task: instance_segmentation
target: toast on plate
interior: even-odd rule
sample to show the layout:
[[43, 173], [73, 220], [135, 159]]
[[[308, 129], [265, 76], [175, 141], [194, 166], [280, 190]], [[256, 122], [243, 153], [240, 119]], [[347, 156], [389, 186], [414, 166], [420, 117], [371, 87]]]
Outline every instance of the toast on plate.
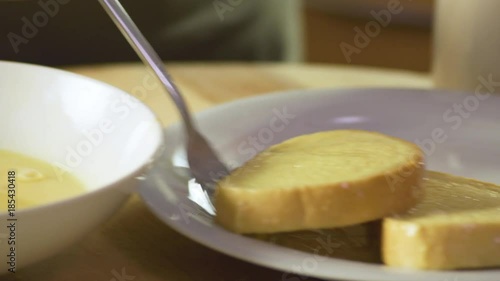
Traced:
[[299, 136], [268, 148], [223, 179], [218, 184], [215, 197], [216, 221], [228, 230], [238, 233], [271, 233], [348, 226], [379, 219], [392, 214], [404, 212], [414, 206], [422, 197], [421, 181], [424, 171], [424, 157], [422, 152], [415, 144], [379, 133], [359, 130], [335, 130]]
[[435, 172], [428, 172], [424, 180], [425, 196], [424, 200], [405, 214], [384, 219], [382, 229], [382, 253], [384, 262], [390, 266], [436, 270], [491, 267], [500, 266], [500, 186], [471, 179]]

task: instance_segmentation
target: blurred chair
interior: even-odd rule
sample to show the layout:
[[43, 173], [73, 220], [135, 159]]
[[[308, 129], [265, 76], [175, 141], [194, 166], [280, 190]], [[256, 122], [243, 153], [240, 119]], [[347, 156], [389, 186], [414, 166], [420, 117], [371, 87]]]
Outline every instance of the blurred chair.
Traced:
[[[308, 0], [304, 9], [305, 19], [305, 60], [311, 62], [319, 62], [364, 65], [423, 71], [429, 71], [431, 60], [431, 31], [433, 11], [433, 0], [415, 0], [411, 1], [401, 0]], [[382, 26], [374, 14], [381, 14], [388, 10], [388, 5], [397, 5], [399, 13], [392, 13], [387, 26]], [[367, 45], [359, 37], [356, 45], [355, 37], [358, 33], [362, 33], [369, 38]], [[369, 24], [373, 20], [381, 26], [378, 33], [374, 23]], [[368, 34], [365, 29], [368, 24]]]

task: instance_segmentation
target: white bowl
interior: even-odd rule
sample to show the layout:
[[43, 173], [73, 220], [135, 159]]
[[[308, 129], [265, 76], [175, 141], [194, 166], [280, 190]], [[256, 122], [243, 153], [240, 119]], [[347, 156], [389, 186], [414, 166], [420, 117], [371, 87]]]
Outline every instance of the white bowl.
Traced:
[[[64, 169], [55, 168], [53, 172], [60, 173], [66, 169], [81, 180], [88, 191], [81, 195], [53, 203], [16, 211], [16, 269], [20, 268], [53, 255], [80, 239], [87, 233], [111, 216], [126, 199], [137, 183], [136, 177], [143, 173], [159, 150], [163, 140], [162, 126], [151, 111], [137, 99], [121, 90], [92, 79], [55, 69], [33, 65], [0, 61], [0, 148], [23, 153], [46, 161]], [[7, 250], [13, 245], [8, 245], [8, 238], [10, 234], [7, 213], [0, 212], [0, 274], [7, 273], [9, 268]], [[7, 181], [7, 171], [0, 171], [0, 181]]]

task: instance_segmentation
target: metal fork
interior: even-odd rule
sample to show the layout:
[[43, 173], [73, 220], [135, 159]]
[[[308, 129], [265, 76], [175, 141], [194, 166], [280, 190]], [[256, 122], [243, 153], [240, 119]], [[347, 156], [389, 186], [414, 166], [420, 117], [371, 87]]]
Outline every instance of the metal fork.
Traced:
[[[142, 34], [118, 0], [98, 0], [122, 33], [144, 63], [149, 66], [160, 80], [174, 102], [179, 111], [183, 121], [187, 139], [187, 156], [190, 169], [192, 175], [201, 186], [206, 197], [201, 199], [199, 195], [190, 194], [190, 198], [203, 208], [208, 212], [214, 214], [215, 211], [211, 203], [215, 189], [214, 184], [221, 178], [228, 174], [229, 171], [219, 158], [207, 141], [199, 132], [181, 93], [166, 70], [162, 61], [150, 44]], [[200, 201], [209, 200], [209, 202], [196, 202], [196, 200]], [[195, 190], [190, 185], [190, 191]]]

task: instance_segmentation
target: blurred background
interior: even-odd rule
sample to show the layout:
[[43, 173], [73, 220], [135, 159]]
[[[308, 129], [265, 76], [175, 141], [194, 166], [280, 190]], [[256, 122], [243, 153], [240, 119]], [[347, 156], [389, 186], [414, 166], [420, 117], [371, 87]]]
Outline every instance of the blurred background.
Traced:
[[[432, 38], [432, 25], [434, 0], [402, 0], [394, 2], [400, 3], [400, 13], [392, 15], [392, 19], [386, 27], [382, 27], [378, 35], [373, 37], [367, 47], [363, 48], [359, 54], [353, 54], [351, 64], [355, 64], [423, 71], [430, 71], [431, 64]], [[372, 11], [377, 12], [385, 10], [391, 1], [385, 0], [307, 0], [303, 8], [305, 35], [305, 60], [311, 62], [348, 63], [339, 47], [342, 42], [353, 43], [355, 34], [354, 28], [358, 27], [364, 29], [367, 23], [374, 20]]]
[[[433, 0], [213, 0], [207, 1], [185, 0], [121, 0], [123, 5], [165, 61], [269, 61], [327, 63], [361, 65], [424, 71], [430, 71], [431, 59]], [[96, 1], [80, 0], [0, 0], [0, 35], [0, 59], [37, 63], [47, 65], [66, 65], [134, 61], [138, 58]]]

